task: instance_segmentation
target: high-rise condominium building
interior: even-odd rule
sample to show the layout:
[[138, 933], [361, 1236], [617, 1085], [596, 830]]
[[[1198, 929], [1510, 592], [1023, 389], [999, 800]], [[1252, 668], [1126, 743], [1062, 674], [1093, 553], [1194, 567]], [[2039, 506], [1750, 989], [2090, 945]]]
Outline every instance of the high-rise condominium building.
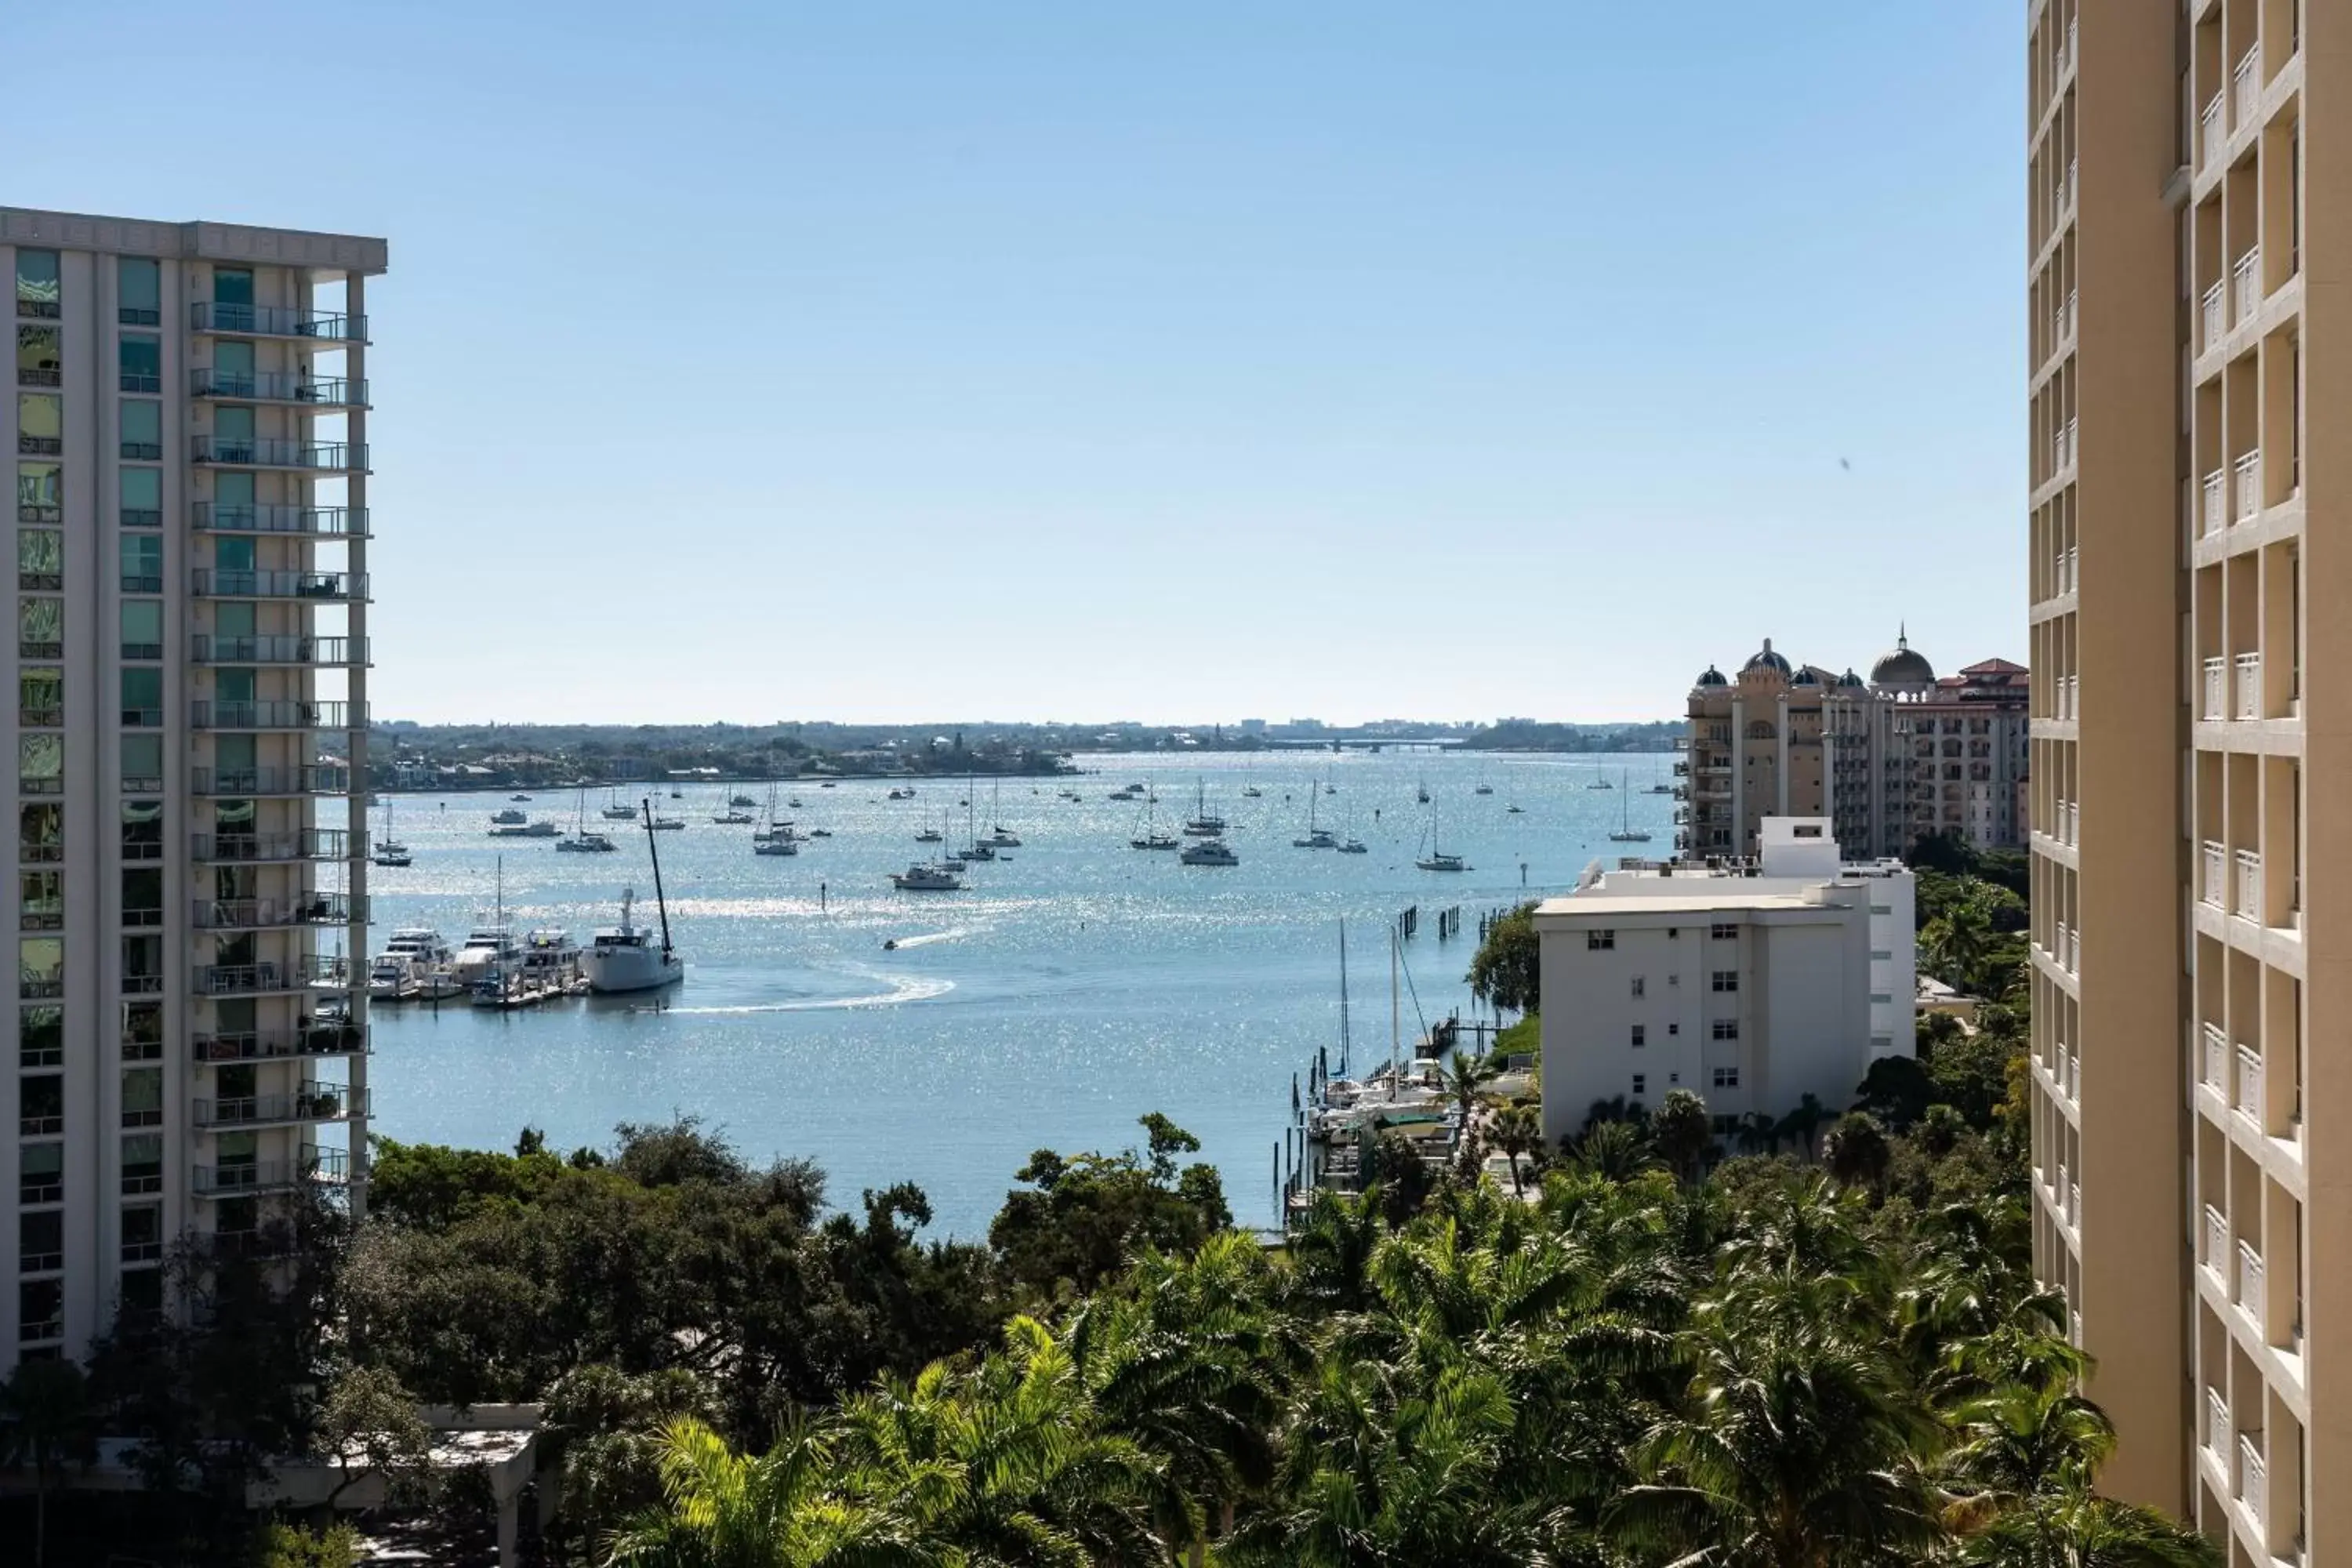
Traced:
[[1712, 666], [1699, 676], [1688, 698], [1685, 761], [1678, 764], [1677, 849], [1687, 858], [1750, 857], [1759, 851], [1762, 821], [1769, 816], [1822, 816], [1831, 819], [1840, 849], [1853, 860], [1900, 856], [1923, 836], [1943, 832], [1981, 848], [2018, 848], [2025, 835], [2029, 715], [2027, 670], [2004, 659], [1986, 659], [1939, 679], [1927, 659], [1899, 634], [1895, 647], [1874, 662], [1869, 678], [1791, 663], [1767, 641], [1730, 679]]
[[2352, 187], [2328, 185], [2352, 134], [2326, 115], [2352, 102], [2352, 7], [2335, 0], [2036, 0], [2027, 7], [2031, 368], [2035, 1256], [2040, 1275], [2064, 1291], [2121, 1444], [2102, 1488], [2192, 1514], [2238, 1564], [2352, 1563], [2352, 1328], [2347, 1143], [2331, 1141], [2327, 1106], [2352, 1107], [2352, 1058], [2340, 1048], [2352, 975], [2333, 952], [2337, 820], [2352, 711], [2327, 706], [2331, 617], [2304, 615], [2335, 580], [2327, 457], [2352, 447], [2323, 433], [2348, 405], [2326, 374], [2352, 365], [2352, 342], [2334, 343], [2352, 242], [2327, 226], [2352, 216]]
[[122, 1310], [158, 1306], [165, 1249], [186, 1232], [235, 1240], [257, 1232], [288, 1194], [359, 1180], [366, 1098], [363, 997], [343, 956], [365, 952], [366, 279], [385, 269], [383, 240], [226, 225], [148, 222], [0, 207], [0, 278], [8, 280], [16, 374], [0, 411], [0, 449], [15, 466], [17, 638], [4, 653], [19, 697], [6, 721], [17, 763], [17, 995], [0, 1107], [9, 1174], [0, 1207], [0, 1370], [26, 1355], [79, 1352]]

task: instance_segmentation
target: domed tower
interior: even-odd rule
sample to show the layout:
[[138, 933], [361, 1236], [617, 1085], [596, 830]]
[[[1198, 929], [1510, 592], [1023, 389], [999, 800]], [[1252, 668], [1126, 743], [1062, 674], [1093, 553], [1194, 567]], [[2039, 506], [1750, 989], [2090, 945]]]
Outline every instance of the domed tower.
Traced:
[[1769, 637], [1763, 640], [1762, 647], [1745, 663], [1741, 672], [1743, 680], [1751, 676], [1776, 676], [1785, 682], [1791, 675], [1791, 666], [1787, 658], [1774, 650]]
[[1697, 689], [1720, 688], [1727, 685], [1728, 681], [1719, 668], [1711, 664], [1695, 681], [1694, 686]]
[[1907, 647], [1907, 628], [1899, 628], [1897, 644], [1874, 664], [1870, 678], [1871, 686], [1882, 691], [1901, 695], [1922, 693], [1933, 689], [1937, 679], [1931, 665], [1922, 655]]

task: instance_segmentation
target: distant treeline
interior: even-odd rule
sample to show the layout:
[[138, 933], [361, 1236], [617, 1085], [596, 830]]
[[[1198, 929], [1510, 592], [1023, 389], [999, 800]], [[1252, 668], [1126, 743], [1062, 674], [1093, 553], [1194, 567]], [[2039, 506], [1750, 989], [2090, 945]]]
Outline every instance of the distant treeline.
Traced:
[[1510, 720], [1475, 731], [1465, 744], [1473, 749], [1495, 751], [1532, 751], [1613, 753], [1641, 753], [1670, 751], [1687, 730], [1680, 721], [1619, 725], [1550, 723]]

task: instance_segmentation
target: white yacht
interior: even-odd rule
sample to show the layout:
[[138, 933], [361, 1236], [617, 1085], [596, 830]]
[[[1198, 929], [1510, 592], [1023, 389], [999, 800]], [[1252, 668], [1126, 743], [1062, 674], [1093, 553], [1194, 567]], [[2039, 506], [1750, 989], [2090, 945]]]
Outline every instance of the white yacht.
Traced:
[[491, 815], [490, 821], [494, 826], [523, 825], [529, 821], [528, 816], [525, 812], [507, 806]]
[[502, 965], [520, 963], [523, 950], [509, 926], [499, 923], [472, 929], [452, 962], [451, 973], [461, 987], [470, 988]]
[[403, 928], [392, 932], [386, 949], [373, 961], [369, 980], [369, 995], [379, 1000], [398, 1000], [427, 992], [436, 973], [446, 974], [452, 959], [451, 950], [438, 932], [431, 928]]
[[1184, 847], [1180, 856], [1181, 864], [1194, 866], [1228, 867], [1239, 866], [1239, 859], [1235, 852], [1220, 838], [1210, 837], [1201, 839]]
[[491, 826], [489, 836], [494, 837], [551, 838], [559, 837], [561, 833], [559, 826], [551, 819], [541, 819], [519, 825], [505, 824]]
[[1337, 845], [1338, 853], [1360, 855], [1369, 853], [1368, 847], [1362, 840], [1351, 837]]
[[891, 876], [894, 887], [899, 890], [917, 891], [945, 891], [962, 890], [964, 884], [957, 868], [947, 865], [917, 864], [909, 867], [907, 872]]
[[752, 848], [755, 856], [790, 857], [799, 853], [798, 841], [786, 832], [770, 835], [755, 835]]
[[662, 919], [659, 932], [633, 923], [634, 890], [625, 890], [621, 920], [616, 927], [597, 930], [585, 954], [585, 971], [591, 991], [599, 994], [617, 994], [660, 989], [683, 979], [683, 963], [668, 938], [665, 906], [660, 906], [656, 871], [657, 904]]
[[582, 828], [572, 835], [561, 838], [556, 847], [559, 851], [601, 853], [616, 851], [617, 847], [608, 835]]

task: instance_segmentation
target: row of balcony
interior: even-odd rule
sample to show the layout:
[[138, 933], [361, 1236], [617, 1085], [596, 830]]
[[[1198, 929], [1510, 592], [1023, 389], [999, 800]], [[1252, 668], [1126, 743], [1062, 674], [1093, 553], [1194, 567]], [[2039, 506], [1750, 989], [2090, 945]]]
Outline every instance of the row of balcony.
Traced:
[[2082, 1201], [2080, 1182], [2073, 1179], [2068, 1166], [2063, 1162], [2056, 1165], [2053, 1183], [2050, 1191], [2051, 1200], [2069, 1226], [2079, 1230], [2081, 1225]]
[[[2226, 156], [2230, 131], [2233, 128], [2242, 130], [2255, 122], [2260, 110], [2262, 81], [2260, 68], [2261, 46], [2258, 40], [2239, 58], [2232, 70], [2230, 88], [2218, 87], [2206, 101], [2200, 116], [2200, 146], [2202, 164], [2208, 169], [2218, 167]], [[2236, 108], [2234, 120], [2229, 114], [2228, 100], [2234, 96]]]
[[191, 453], [194, 462], [217, 467], [323, 472], [365, 472], [368, 466], [367, 447], [362, 443], [310, 441], [297, 438], [221, 436], [214, 433], [191, 436]]
[[2231, 1249], [2228, 1221], [2216, 1205], [2205, 1205], [2205, 1265], [2226, 1288], [2234, 1287], [2232, 1299], [2257, 1325], [2267, 1342], [2265, 1261], [2250, 1240], [2240, 1239]]
[[367, 1091], [339, 1084], [306, 1082], [296, 1092], [220, 1099], [198, 1099], [193, 1102], [194, 1122], [199, 1128], [251, 1127], [287, 1123], [308, 1124], [339, 1121], [369, 1115]]
[[2060, 721], [2074, 721], [2079, 717], [2079, 700], [2080, 677], [2075, 675], [2053, 677], [2052, 683], [2052, 718]]
[[196, 965], [193, 973], [193, 993], [201, 997], [217, 998], [294, 994], [313, 989], [348, 989], [352, 984], [350, 967], [338, 956], [310, 953], [289, 963], [267, 962], [241, 964]]
[[340, 765], [313, 764], [296, 767], [265, 767], [233, 769], [197, 767], [193, 773], [193, 792], [196, 796], [242, 798], [318, 795], [347, 795], [352, 793], [349, 768]]
[[254, 931], [310, 926], [341, 926], [367, 920], [365, 900], [348, 894], [310, 892], [289, 899], [201, 900], [194, 901], [193, 918], [195, 928], [215, 931]]
[[368, 1051], [365, 1031], [357, 1025], [331, 1020], [305, 1019], [292, 1029], [263, 1030], [194, 1035], [192, 1040], [192, 1058], [200, 1065], [207, 1065], [364, 1055]]
[[313, 1184], [341, 1184], [349, 1180], [347, 1155], [342, 1151], [305, 1145], [295, 1160], [257, 1160], [245, 1163], [194, 1166], [194, 1191], [201, 1196], [236, 1196], [267, 1192], [294, 1190]]
[[2242, 1043], [2232, 1047], [2223, 1029], [2218, 1025], [2207, 1023], [2201, 1026], [2202, 1047], [2201, 1082], [2258, 1131], [2267, 1131], [2268, 1116], [2264, 1100], [2264, 1067], [2262, 1053]]
[[341, 344], [366, 342], [366, 318], [342, 312], [215, 301], [191, 303], [191, 327], [196, 332], [218, 336], [288, 338]]
[[2079, 974], [2080, 930], [2061, 920], [2054, 926], [2053, 945], [2049, 950], [2053, 960], [2070, 974]]
[[205, 366], [190, 372], [192, 396], [236, 403], [286, 404], [338, 410], [364, 406], [368, 399], [365, 381], [341, 377], [314, 378], [307, 372], [227, 372]]
[[2242, 523], [2256, 521], [2263, 508], [2262, 453], [2258, 448], [2240, 455], [2229, 468], [2217, 468], [2206, 473], [2202, 479], [2200, 513], [2200, 533], [2208, 538], [2221, 534], [2233, 522]]
[[365, 602], [370, 589], [366, 574], [310, 570], [193, 568], [192, 574], [193, 592], [201, 597], [234, 599], [291, 599], [313, 602]]
[[2231, 876], [2233, 856], [2223, 844], [2207, 839], [2201, 843], [2200, 896], [2204, 904], [2258, 923], [2264, 923], [2263, 856], [2259, 850], [2241, 848], [2234, 852], [2235, 877]]
[[200, 833], [192, 836], [194, 858], [202, 863], [288, 863], [302, 861], [333, 861], [348, 859], [362, 847], [346, 830], [312, 828], [283, 833]]
[[[367, 537], [367, 509], [254, 503], [234, 504], [201, 501], [193, 504], [192, 525], [198, 531], [232, 534], [283, 535], [334, 539]], [[152, 526], [162, 524], [159, 513]]]
[[2258, 650], [2225, 657], [2213, 655], [2203, 659], [2201, 717], [2207, 721], [2249, 721], [2263, 718], [2262, 655]]
[[2053, 436], [2053, 479], [2063, 473], [2075, 462], [2079, 455], [2078, 441], [2078, 420], [2070, 417], [2065, 423], [2056, 428]]
[[295, 635], [256, 635], [227, 637], [194, 633], [192, 641], [192, 659], [198, 664], [226, 666], [299, 666], [311, 667], [363, 666], [369, 662], [366, 638]]
[[194, 700], [191, 704], [191, 725], [198, 731], [341, 731], [364, 728], [368, 721], [365, 705], [339, 700], [320, 701], [289, 700]]

